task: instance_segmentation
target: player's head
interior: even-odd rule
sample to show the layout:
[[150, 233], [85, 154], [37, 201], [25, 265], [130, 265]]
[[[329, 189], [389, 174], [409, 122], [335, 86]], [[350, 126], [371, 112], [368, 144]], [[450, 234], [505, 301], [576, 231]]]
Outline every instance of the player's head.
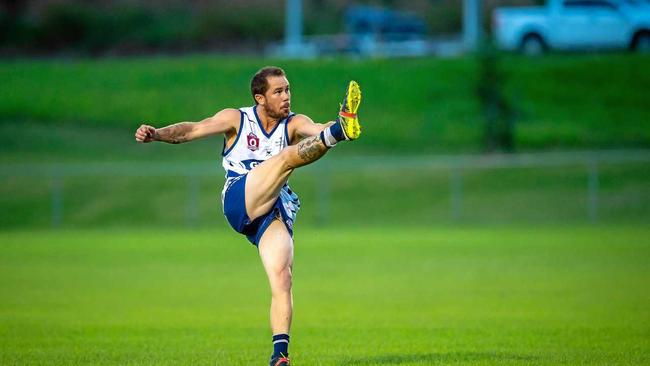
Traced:
[[291, 95], [288, 81], [285, 72], [280, 67], [268, 66], [259, 70], [253, 77], [251, 81], [251, 93], [257, 105], [264, 109], [267, 115], [273, 118], [283, 119], [288, 117], [290, 110]]

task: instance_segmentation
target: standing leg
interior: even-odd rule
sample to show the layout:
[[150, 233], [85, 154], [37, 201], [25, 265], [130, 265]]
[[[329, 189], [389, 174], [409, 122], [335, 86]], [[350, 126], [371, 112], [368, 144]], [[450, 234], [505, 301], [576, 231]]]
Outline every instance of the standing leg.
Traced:
[[270, 313], [270, 319], [271, 327], [274, 338], [274, 353], [272, 357], [288, 356], [288, 346], [292, 315], [292, 294], [291, 290], [292, 282], [293, 248], [293, 240], [283, 223], [278, 220], [274, 220], [262, 236], [259, 243], [259, 253], [269, 281], [272, 295]]
[[[361, 96], [357, 82], [351, 82], [339, 115], [338, 122], [330, 126], [318, 136], [313, 136], [305, 139], [296, 145], [285, 148], [277, 155], [260, 164], [248, 173], [245, 189], [245, 200], [246, 212], [250, 220], [254, 220], [270, 211], [278, 198], [281, 190], [294, 169], [312, 163], [323, 156], [331, 146], [342, 140], [357, 139], [360, 133], [360, 128], [356, 115]], [[258, 246], [261, 259], [268, 277], [272, 295], [270, 314], [270, 319], [274, 344], [274, 351], [271, 361], [272, 366], [289, 365], [288, 354], [289, 335], [292, 317], [292, 291], [293, 239], [282, 221], [274, 220], [268, 227], [260, 239]]]

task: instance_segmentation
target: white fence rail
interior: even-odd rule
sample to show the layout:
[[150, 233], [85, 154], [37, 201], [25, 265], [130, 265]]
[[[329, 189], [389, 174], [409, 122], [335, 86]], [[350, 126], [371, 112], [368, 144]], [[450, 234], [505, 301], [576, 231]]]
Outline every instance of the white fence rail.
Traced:
[[[435, 170], [449, 171], [449, 216], [454, 219], [459, 219], [463, 216], [464, 186], [464, 175], [468, 172], [479, 170], [494, 170], [508, 168], [560, 167], [565, 166], [583, 166], [588, 173], [584, 192], [586, 199], [585, 216], [595, 222], [599, 215], [599, 198], [600, 176], [599, 167], [603, 164], [650, 163], [650, 150], [611, 150], [605, 151], [555, 152], [546, 153], [436, 156], [393, 156], [349, 157], [345, 159], [325, 159], [305, 168], [306, 171], [323, 173], [328, 172], [360, 170], [382, 171], [383, 170], [394, 171], [402, 169]], [[54, 164], [0, 164], [0, 177], [32, 177], [36, 179], [47, 179], [51, 181], [51, 227], [60, 227], [64, 221], [64, 208], [65, 202], [64, 191], [65, 177], [184, 177], [187, 182], [187, 222], [191, 223], [198, 217], [199, 187], [199, 178], [209, 176], [223, 176], [219, 162], [201, 163], [76, 163]], [[321, 186], [317, 191], [318, 217], [328, 218], [331, 192]]]

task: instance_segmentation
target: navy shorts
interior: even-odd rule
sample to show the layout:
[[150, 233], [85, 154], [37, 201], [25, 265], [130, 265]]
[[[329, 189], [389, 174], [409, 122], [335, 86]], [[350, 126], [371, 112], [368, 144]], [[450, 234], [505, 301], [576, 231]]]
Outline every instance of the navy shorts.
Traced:
[[290, 235], [293, 236], [293, 225], [296, 213], [300, 205], [296, 195], [285, 185], [282, 190], [281, 194], [269, 212], [251, 221], [246, 213], [245, 202], [245, 187], [247, 174], [235, 178], [230, 182], [228, 182], [223, 194], [223, 211], [230, 225], [239, 233], [244, 234], [253, 245], [258, 246], [262, 236], [274, 219], [280, 219], [285, 225]]

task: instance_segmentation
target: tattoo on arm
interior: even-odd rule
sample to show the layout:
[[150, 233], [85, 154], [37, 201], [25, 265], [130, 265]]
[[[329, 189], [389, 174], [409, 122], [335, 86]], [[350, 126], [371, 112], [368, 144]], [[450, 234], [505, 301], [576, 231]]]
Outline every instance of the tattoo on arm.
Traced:
[[154, 138], [156, 140], [165, 142], [173, 144], [178, 144], [189, 141], [187, 134], [190, 128], [190, 124], [186, 122], [183, 122], [175, 124], [159, 129], [157, 129]]
[[319, 136], [313, 136], [309, 138], [302, 141], [298, 144], [298, 154], [300, 158], [304, 161], [312, 161], [320, 155], [322, 155], [322, 152], [327, 149], [322, 143]]

